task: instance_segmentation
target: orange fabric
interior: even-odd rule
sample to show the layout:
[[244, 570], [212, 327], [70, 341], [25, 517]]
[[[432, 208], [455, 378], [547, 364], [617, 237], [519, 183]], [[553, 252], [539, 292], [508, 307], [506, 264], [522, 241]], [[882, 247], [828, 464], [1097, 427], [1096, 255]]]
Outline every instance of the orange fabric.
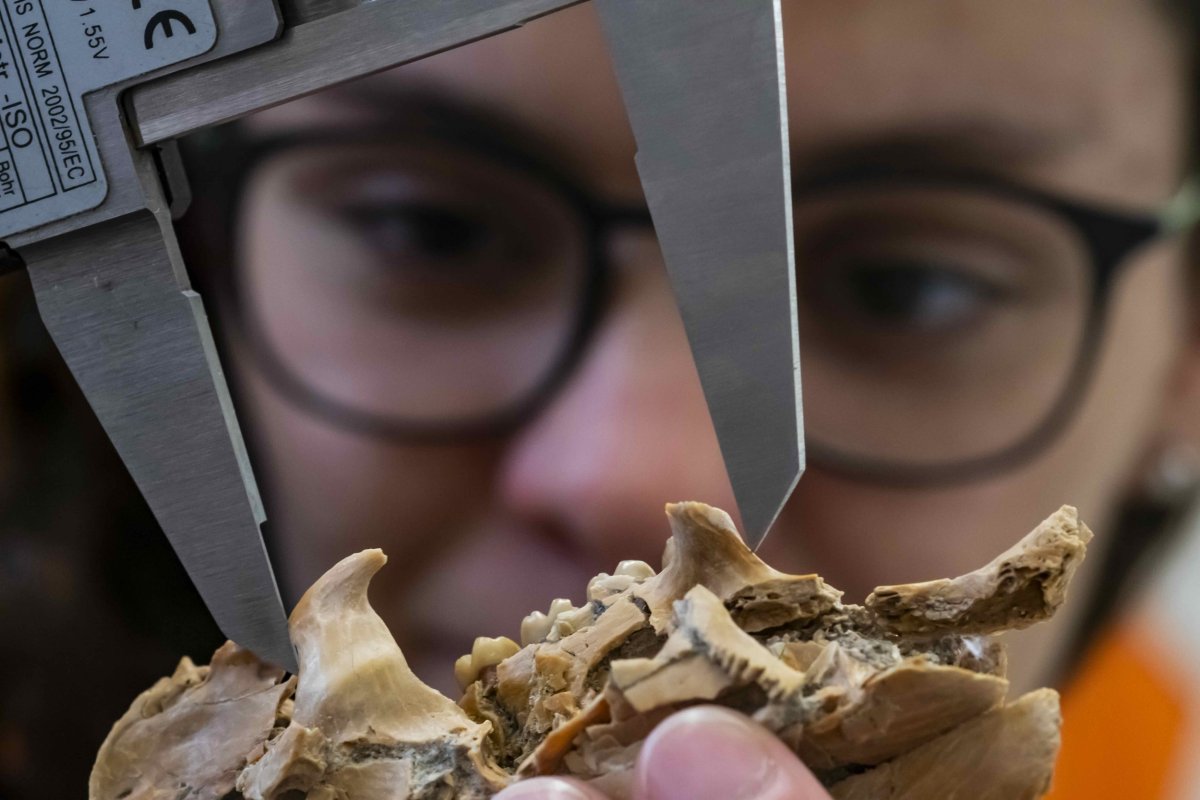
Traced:
[[1183, 755], [1180, 751], [1188, 707], [1182, 694], [1184, 682], [1171, 680], [1170, 670], [1163, 667], [1164, 661], [1156, 657], [1155, 647], [1131, 627], [1116, 628], [1096, 646], [1076, 679], [1063, 697], [1063, 744], [1050, 800], [1166, 800], [1173, 767]]

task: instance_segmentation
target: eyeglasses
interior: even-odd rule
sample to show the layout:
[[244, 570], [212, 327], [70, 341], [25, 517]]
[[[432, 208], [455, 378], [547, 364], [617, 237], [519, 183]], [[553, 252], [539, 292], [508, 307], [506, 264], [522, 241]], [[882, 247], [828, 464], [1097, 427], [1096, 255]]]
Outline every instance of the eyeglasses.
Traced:
[[[433, 442], [509, 434], [545, 406], [579, 363], [602, 318], [613, 275], [607, 239], [620, 227], [651, 225], [646, 209], [608, 205], [535, 156], [477, 133], [419, 132], [312, 133], [251, 142], [235, 126], [226, 129], [220, 145], [226, 221], [235, 263], [235, 313], [263, 373], [290, 402], [343, 428], [386, 439]], [[1044, 448], [1072, 415], [1085, 390], [1098, 352], [1113, 280], [1134, 250], [1194, 220], [1191, 208], [1171, 207], [1173, 218], [1094, 207], [978, 174], [872, 168], [842, 171], [796, 181], [793, 202], [807, 442], [813, 463], [859, 477], [896, 483], [940, 483], [978, 478], [1016, 465]]]
[[899, 484], [932, 484], [968, 481], [1009, 469], [1040, 453], [1071, 418], [1085, 394], [1103, 338], [1109, 299], [1118, 274], [1137, 249], [1161, 237], [1191, 227], [1198, 207], [1190, 185], [1159, 216], [1088, 205], [979, 174], [919, 172], [871, 167], [804, 181], [796, 190], [798, 286], [808, 448], [814, 462], [845, 474]]

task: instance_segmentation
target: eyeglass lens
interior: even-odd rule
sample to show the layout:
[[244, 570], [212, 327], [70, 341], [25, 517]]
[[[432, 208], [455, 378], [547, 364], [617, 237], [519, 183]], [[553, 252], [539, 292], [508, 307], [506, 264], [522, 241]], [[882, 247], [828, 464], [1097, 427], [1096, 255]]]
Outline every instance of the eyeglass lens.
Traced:
[[1002, 196], [968, 188], [929, 188], [882, 185], [846, 189], [796, 202], [796, 247], [806, 425], [811, 438], [833, 451], [854, 458], [927, 465], [982, 458], [1014, 445], [1039, 425], [1061, 397], [1081, 353], [1090, 304], [1090, 261], [1084, 246], [1070, 225], [1050, 212]]
[[428, 143], [409, 146], [317, 146], [284, 151], [259, 167], [248, 186], [243, 207], [253, 221], [241, 255], [243, 300], [263, 342], [280, 364], [314, 393], [360, 412], [417, 422], [452, 420], [490, 414], [520, 401], [549, 371], [565, 348], [578, 311], [586, 275], [586, 236], [577, 214], [551, 189], [523, 173], [459, 151]]

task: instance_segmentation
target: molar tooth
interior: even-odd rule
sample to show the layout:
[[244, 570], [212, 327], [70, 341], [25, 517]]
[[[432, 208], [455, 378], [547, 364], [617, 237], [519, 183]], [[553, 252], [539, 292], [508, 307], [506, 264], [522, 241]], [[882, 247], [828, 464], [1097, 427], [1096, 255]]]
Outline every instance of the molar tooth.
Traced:
[[549, 622], [547, 633], [545, 637], [545, 641], [552, 642], [558, 641], [561, 637], [563, 628], [557, 624], [559, 618], [575, 609], [570, 600], [563, 598], [557, 598], [551, 602], [547, 618]]
[[573, 610], [574, 607], [570, 600], [565, 598], [558, 598], [551, 601], [548, 613], [548, 617], [552, 622], [562, 613]]
[[538, 611], [534, 611], [522, 620], [520, 631], [521, 645], [526, 646], [544, 641], [549, 634], [553, 623], [547, 615]]
[[458, 658], [454, 665], [454, 673], [456, 680], [460, 687], [464, 691], [475, 681], [477, 674], [473, 668], [472, 656], [469, 653]]
[[456, 679], [464, 690], [478, 679], [481, 672], [488, 667], [498, 664], [505, 659], [517, 653], [521, 648], [516, 642], [506, 637], [476, 637], [472, 647], [472, 652], [459, 658], [455, 663], [454, 669]]
[[655, 570], [646, 562], [638, 560], [623, 560], [618, 565], [614, 574], [620, 576], [627, 576], [639, 581], [648, 579], [654, 577], [656, 574]]
[[607, 599], [628, 589], [637, 581], [632, 576], [624, 575], [610, 575], [606, 573], [600, 573], [589, 582], [587, 589], [587, 597], [590, 602]]
[[601, 572], [595, 576], [588, 582], [586, 594], [589, 602], [601, 599], [606, 596], [607, 588], [607, 583], [612, 577], [607, 573]]
[[594, 615], [590, 605], [586, 605], [579, 608], [573, 608], [558, 615], [554, 621], [551, 640], [561, 639], [585, 627], [592, 622]]
[[494, 665], [518, 652], [521, 647], [517, 643], [507, 637], [477, 637], [473, 645], [471, 655], [474, 667], [477, 672]]

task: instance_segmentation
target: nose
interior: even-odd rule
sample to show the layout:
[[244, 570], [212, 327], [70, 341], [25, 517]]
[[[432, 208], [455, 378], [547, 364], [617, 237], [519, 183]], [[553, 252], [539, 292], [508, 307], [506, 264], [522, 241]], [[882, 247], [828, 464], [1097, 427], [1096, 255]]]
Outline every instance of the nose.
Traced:
[[662, 506], [669, 501], [700, 500], [735, 512], [733, 497], [682, 324], [656, 242], [651, 236], [630, 234], [619, 237], [614, 246], [615, 286], [607, 312], [577, 373], [551, 405], [517, 437], [502, 463], [499, 485], [501, 501], [520, 520], [545, 530], [580, 556], [612, 568], [620, 559], [641, 558], [657, 565], [668, 531]]

